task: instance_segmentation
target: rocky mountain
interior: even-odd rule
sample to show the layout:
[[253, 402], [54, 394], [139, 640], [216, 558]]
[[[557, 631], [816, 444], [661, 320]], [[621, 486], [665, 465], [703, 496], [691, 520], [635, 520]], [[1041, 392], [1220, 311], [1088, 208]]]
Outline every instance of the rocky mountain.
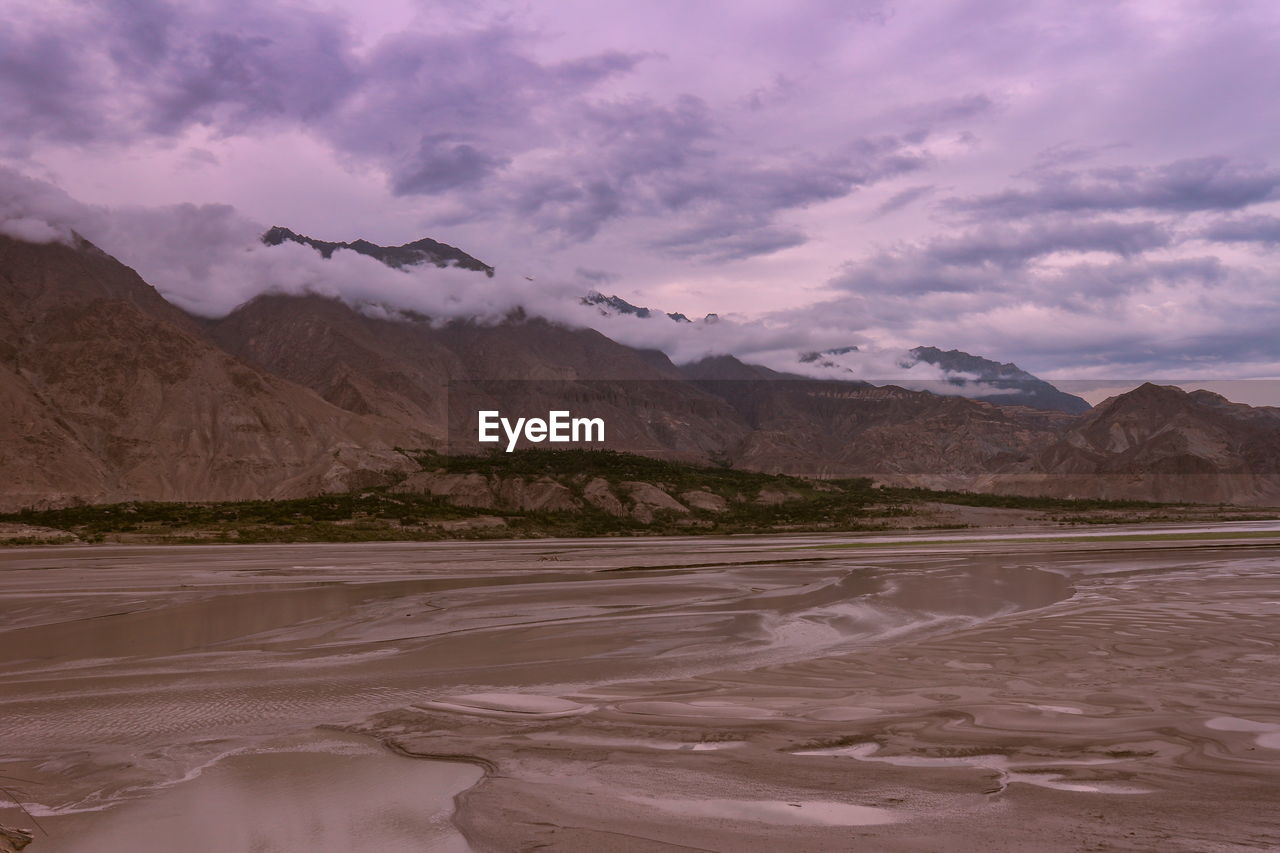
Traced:
[[[920, 363], [942, 368], [944, 379], [923, 382], [905, 377], [901, 381], [909, 381], [912, 387], [945, 396], [965, 396], [975, 400], [1006, 406], [1023, 406], [1035, 409], [1079, 414], [1090, 409], [1089, 403], [1081, 398], [1067, 393], [1011, 363], [1001, 363], [957, 350], [944, 351], [934, 347], [922, 346], [909, 351], [909, 357], [900, 363], [901, 368], [910, 368]], [[799, 364], [826, 368], [854, 379], [862, 378], [874, 385], [894, 384], [892, 380], [865, 376], [863, 368], [842, 357], [862, 352], [857, 345], [850, 345], [817, 351], [801, 352], [798, 357]]]
[[692, 322], [684, 313], [663, 312], [648, 308], [634, 305], [615, 295], [607, 295], [593, 290], [581, 299], [583, 304], [597, 306], [604, 315], [625, 315], [645, 319], [665, 313], [666, 317], [675, 322], [687, 323]]
[[685, 372], [697, 387], [728, 402], [752, 429], [729, 453], [736, 465], [760, 471], [823, 477], [869, 476], [881, 481], [945, 487], [964, 486], [980, 475], [1024, 471], [1041, 448], [1054, 441], [1073, 419], [1064, 413], [999, 406], [971, 399], [867, 383], [806, 379], [746, 364], [730, 357], [718, 357], [685, 367]]
[[[928, 390], [944, 395], [971, 385], [980, 384], [994, 389], [988, 394], [968, 395], [978, 400], [1004, 405], [1015, 405], [1073, 413], [1085, 412], [1090, 405], [1081, 398], [1068, 394], [1010, 363], [1004, 364], [957, 350], [944, 351], [934, 347], [918, 347], [910, 352], [916, 362], [937, 366], [953, 376]], [[347, 248], [375, 258], [393, 268], [429, 262], [440, 267], [452, 265], [493, 275], [493, 268], [454, 247], [426, 238], [402, 246], [385, 247], [361, 239], [350, 243], [320, 241], [276, 225], [263, 234], [261, 240], [268, 245], [295, 242], [315, 249], [327, 259], [339, 248]], [[598, 308], [602, 314], [629, 316], [641, 319], [663, 316], [677, 323], [693, 323], [685, 314], [637, 306], [620, 297], [593, 290], [582, 297], [581, 302]], [[817, 350], [798, 354], [799, 364], [839, 368], [838, 357], [860, 352], [857, 345]], [[716, 322], [717, 315], [708, 313], [702, 322]]]
[[832, 358], [853, 353], [859, 352], [859, 347], [854, 345], [801, 353], [798, 360], [803, 364], [817, 364], [824, 367], [835, 367], [839, 366]]
[[543, 415], [551, 410], [568, 408], [607, 420], [609, 448], [705, 463], [748, 430], [726, 403], [691, 386], [663, 353], [626, 347], [591, 329], [572, 329], [537, 318], [513, 316], [498, 325], [459, 321], [438, 325], [412, 314], [395, 320], [368, 316], [339, 301], [315, 296], [262, 296], [207, 326], [211, 337], [231, 353], [265, 371], [311, 389], [333, 405], [357, 415], [375, 415], [415, 434], [417, 448], [479, 449], [473, 440], [475, 414], [480, 408]]
[[264, 244], [274, 246], [288, 241], [308, 246], [318, 251], [327, 259], [338, 249], [348, 249], [374, 258], [394, 268], [422, 264], [429, 264], [439, 267], [454, 266], [483, 273], [492, 278], [495, 268], [488, 265], [455, 247], [427, 238], [398, 246], [386, 247], [361, 239], [350, 242], [333, 242], [317, 240], [294, 232], [286, 228], [275, 226], [264, 233], [261, 238]]
[[[682, 375], [689, 379], [700, 383], [755, 382], [788, 379], [806, 379], [799, 375], [780, 372], [764, 366], [748, 364], [730, 355], [708, 356], [700, 361], [684, 365], [679, 368]], [[727, 386], [719, 390], [727, 390]]]
[[397, 425], [375, 418], [362, 418], [329, 404], [303, 388], [250, 367], [214, 344], [193, 319], [169, 303], [131, 270], [87, 242], [34, 244], [0, 236], [0, 437], [0, 505], [8, 508], [71, 501], [100, 501], [142, 497], [165, 500], [280, 497], [359, 487], [405, 467], [406, 459], [391, 448], [406, 437]]
[[[910, 351], [911, 359], [901, 365], [907, 367], [921, 363], [940, 367], [948, 376], [923, 388], [939, 395], [966, 396], [976, 400], [1008, 406], [1018, 406], [1077, 414], [1087, 411], [1091, 405], [1082, 398], [1067, 393], [1011, 363], [1001, 363], [954, 349], [946, 351], [931, 346], [920, 346]], [[591, 291], [581, 300], [584, 304], [597, 306], [603, 314], [632, 316], [643, 319], [663, 315], [676, 322], [691, 323], [686, 315], [633, 305], [617, 296]], [[826, 368], [847, 374], [851, 381], [858, 381], [863, 374], [841, 361], [841, 357], [861, 352], [856, 344], [819, 350], [802, 352], [797, 355], [797, 364]], [[718, 316], [710, 313], [703, 322], [714, 322]], [[872, 384], [893, 384], [871, 378]]]
[[949, 374], [958, 374], [948, 378], [947, 382], [960, 388], [973, 385], [979, 385], [993, 389], [992, 393], [975, 395], [973, 399], [1004, 405], [1013, 405], [1078, 414], [1088, 411], [1091, 405], [1082, 398], [1064, 392], [1012, 363], [1001, 363], [954, 349], [945, 351], [929, 346], [921, 346], [910, 351], [917, 361], [939, 367]]
[[[1280, 410], [1234, 404], [1215, 394], [1147, 385], [1079, 414], [1074, 399], [1014, 367], [959, 353], [920, 348], [919, 358], [1009, 389], [986, 400], [856, 382], [811, 379], [720, 356], [677, 368], [663, 353], [624, 346], [593, 330], [570, 328], [516, 312], [500, 323], [436, 322], [413, 313], [364, 312], [339, 300], [310, 295], [262, 295], [218, 320], [197, 320], [171, 304], [132, 271], [86, 242], [35, 244], [0, 237], [0, 508], [82, 501], [248, 499], [296, 496], [385, 484], [431, 493], [474, 487], [474, 482], [437, 483], [401, 450], [475, 452], [475, 412], [487, 408], [531, 415], [562, 408], [606, 420], [608, 448], [674, 460], [820, 478], [869, 476], [885, 483], [1067, 496], [1280, 503]], [[639, 482], [624, 488], [632, 505], [648, 493]]]
[[1280, 407], [1250, 407], [1205, 390], [1191, 391], [1148, 383], [1124, 394], [1110, 398], [1076, 421], [1036, 457], [1034, 468], [1039, 474], [1018, 485], [1019, 492], [1074, 497], [1136, 498], [1207, 503], [1274, 503], [1280, 495]]

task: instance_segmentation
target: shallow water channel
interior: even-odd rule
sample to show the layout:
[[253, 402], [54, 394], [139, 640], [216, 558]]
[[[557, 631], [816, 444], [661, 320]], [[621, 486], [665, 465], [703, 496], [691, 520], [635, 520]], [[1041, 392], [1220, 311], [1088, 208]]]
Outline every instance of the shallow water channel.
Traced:
[[[455, 851], [468, 849], [455, 820], [479, 846], [523, 799], [533, 804], [522, 840], [546, 829], [546, 812], [606, 795], [639, 826], [746, 824], [814, 833], [853, 825], [888, 834], [929, 812], [876, 800], [880, 776], [901, 786], [973, 777], [972, 803], [996, 796], [1091, 796], [1134, 792], [1153, 799], [1182, 769], [1167, 766], [1183, 754], [1217, 756], [1239, 743], [1243, 760], [1256, 763], [1280, 728], [1253, 686], [1272, 657], [1266, 603], [1274, 601], [1275, 558], [1268, 551], [1177, 547], [1137, 550], [962, 543], [940, 548], [814, 549], [832, 538], [756, 537], [742, 539], [163, 548], [55, 548], [0, 552], [0, 771], [50, 836], [38, 835], [31, 853]], [[483, 776], [475, 765], [403, 757], [374, 741], [316, 726], [337, 726], [423, 740], [422, 755], [477, 755], [503, 771], [469, 793], [457, 815], [454, 800]], [[31, 826], [28, 816], [0, 801], [0, 824]], [[607, 813], [587, 808], [557, 824], [565, 831]], [[550, 779], [570, 786], [561, 796], [537, 800]], [[650, 780], [679, 781], [685, 773], [698, 796]], [[642, 769], [605, 778], [620, 759]], [[487, 796], [505, 811], [482, 821]], [[1213, 665], [1183, 673], [1195, 653]], [[362, 728], [362, 721], [399, 714], [404, 718]], [[568, 785], [598, 771], [604, 781]]]
[[470, 849], [450, 821], [454, 796], [477, 782], [483, 771], [472, 765], [400, 757], [374, 742], [353, 736], [325, 732], [278, 742], [270, 746], [224, 756], [181, 781], [146, 796], [104, 809], [42, 818], [49, 837], [38, 837], [39, 848], [76, 853], [131, 853], [166, 850], [188, 853], [295, 853], [299, 851], [369, 850], [384, 853], [461, 853]]

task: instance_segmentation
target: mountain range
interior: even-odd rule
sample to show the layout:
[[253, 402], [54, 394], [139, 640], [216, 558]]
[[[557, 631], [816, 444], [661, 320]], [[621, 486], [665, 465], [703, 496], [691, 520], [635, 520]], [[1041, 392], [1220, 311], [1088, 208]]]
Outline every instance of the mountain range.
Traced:
[[[126, 266], [79, 237], [69, 244], [0, 239], [0, 509], [140, 499], [181, 501], [293, 497], [391, 484], [420, 473], [405, 449], [475, 451], [464, 421], [480, 407], [540, 412], [566, 407], [606, 419], [610, 448], [681, 461], [818, 477], [872, 476], [885, 482], [1076, 497], [1110, 496], [1261, 503], [1280, 500], [1280, 409], [1243, 406], [1209, 393], [1147, 385], [1094, 407], [1015, 367], [954, 351], [918, 347], [913, 357], [995, 390], [980, 398], [801, 376], [743, 362], [728, 354], [678, 366], [661, 352], [625, 346], [592, 329], [574, 328], [517, 312], [497, 324], [462, 319], [440, 324], [413, 312], [371, 312], [319, 295], [262, 294], [218, 319], [199, 319], [180, 310]], [[268, 246], [292, 240], [328, 256], [344, 248], [396, 265], [453, 265], [491, 276], [493, 267], [434, 239], [385, 248], [365, 241], [329, 244], [274, 227], [263, 238]]]

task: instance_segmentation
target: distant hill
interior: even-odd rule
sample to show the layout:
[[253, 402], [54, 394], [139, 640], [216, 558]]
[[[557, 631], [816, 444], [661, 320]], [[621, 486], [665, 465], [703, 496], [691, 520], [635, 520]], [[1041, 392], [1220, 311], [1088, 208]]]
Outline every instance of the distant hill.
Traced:
[[965, 374], [972, 378], [952, 377], [946, 381], [961, 388], [976, 383], [998, 390], [988, 394], [973, 395], [972, 398], [1002, 405], [1018, 405], [1077, 414], [1088, 411], [1092, 406], [1084, 399], [1064, 392], [1012, 363], [1002, 363], [954, 349], [945, 351], [929, 346], [920, 346], [910, 351], [918, 362], [934, 365], [951, 374]]
[[994, 405], [961, 397], [862, 382], [815, 379], [784, 374], [722, 356], [681, 368], [697, 387], [728, 402], [752, 429], [730, 454], [737, 464], [753, 470], [820, 477], [871, 476], [885, 482], [899, 482], [938, 487], [954, 487], [980, 476], [1021, 472], [1040, 449], [1050, 443], [1074, 420], [1064, 413]]
[[1079, 495], [1124, 499], [1135, 497], [1203, 502], [1252, 503], [1275, 501], [1280, 491], [1280, 408], [1245, 406], [1206, 390], [1188, 392], [1180, 388], [1147, 383], [1129, 392], [1107, 399], [1074, 423], [1036, 458], [1033, 469], [1044, 473], [1020, 491], [1069, 497]]

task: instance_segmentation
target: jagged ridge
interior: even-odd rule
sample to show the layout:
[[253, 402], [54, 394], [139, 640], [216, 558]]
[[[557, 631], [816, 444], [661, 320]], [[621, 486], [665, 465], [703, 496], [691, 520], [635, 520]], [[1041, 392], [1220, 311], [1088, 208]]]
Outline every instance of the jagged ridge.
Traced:
[[[1011, 363], [1002, 363], [954, 349], [946, 351], [930, 346], [919, 346], [910, 352], [920, 362], [937, 366], [950, 373], [964, 373], [976, 377], [975, 381], [1009, 392], [977, 396], [973, 398], [1004, 405], [1019, 405], [1078, 414], [1088, 411], [1091, 407], [1087, 401], [1077, 396], [1069, 394]], [[968, 384], [968, 380], [957, 377], [947, 380], [960, 387]]]
[[328, 260], [337, 249], [348, 249], [376, 259], [393, 268], [429, 263], [439, 267], [454, 266], [483, 273], [492, 278], [495, 269], [457, 248], [429, 238], [425, 238], [398, 246], [381, 246], [362, 239], [351, 242], [334, 242], [317, 240], [280, 226], [273, 226], [261, 236], [262, 243], [273, 246], [289, 241], [308, 246], [318, 251]]

